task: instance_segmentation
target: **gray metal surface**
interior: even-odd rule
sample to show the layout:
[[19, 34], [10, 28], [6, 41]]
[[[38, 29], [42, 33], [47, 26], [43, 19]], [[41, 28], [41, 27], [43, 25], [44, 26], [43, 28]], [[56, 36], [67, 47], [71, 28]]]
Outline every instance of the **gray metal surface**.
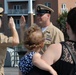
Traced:
[[5, 75], [19, 75], [18, 68], [19, 67], [4, 67], [4, 69]]

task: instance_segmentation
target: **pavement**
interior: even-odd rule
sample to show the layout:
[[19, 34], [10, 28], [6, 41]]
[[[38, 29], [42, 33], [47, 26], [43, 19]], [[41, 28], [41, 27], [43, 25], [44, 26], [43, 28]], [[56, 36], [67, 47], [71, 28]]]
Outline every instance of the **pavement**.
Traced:
[[19, 67], [4, 67], [4, 69], [5, 75], [19, 75], [18, 68]]

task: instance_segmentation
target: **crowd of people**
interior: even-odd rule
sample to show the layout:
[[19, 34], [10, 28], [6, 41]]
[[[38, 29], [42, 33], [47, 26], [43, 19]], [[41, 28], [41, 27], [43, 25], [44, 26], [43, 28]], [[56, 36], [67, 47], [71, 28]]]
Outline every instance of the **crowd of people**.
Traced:
[[[51, 15], [54, 11], [53, 9], [46, 6], [45, 5], [39, 4], [36, 6], [36, 19], [37, 19], [37, 22], [36, 23], [41, 29], [44, 34], [45, 37], [45, 40], [44, 43], [45, 43], [45, 46], [43, 47], [43, 50], [44, 50], [43, 53], [49, 45], [54, 43], [58, 43], [62, 41], [64, 41], [64, 35], [63, 35], [62, 31], [52, 24], [52, 22], [50, 21]], [[20, 19], [20, 27], [21, 29], [20, 30], [21, 30], [21, 36], [22, 38], [21, 39], [23, 39], [24, 37], [23, 33], [24, 33], [25, 30], [25, 22], [27, 21], [25, 20], [24, 16], [21, 17], [21, 19]], [[23, 37], [22, 36], [23, 36]]]
[[[69, 53], [68, 49], [62, 42], [66, 43], [76, 57], [76, 54], [76, 23], [76, 7], [73, 8], [68, 12], [66, 24], [67, 33], [69, 37], [69, 40], [65, 41], [64, 39], [64, 35], [61, 30], [54, 26], [50, 20], [51, 16], [54, 11], [53, 9], [49, 7], [42, 4], [38, 4], [36, 8], [36, 16], [37, 22], [38, 23], [34, 24], [27, 29], [25, 29], [25, 25], [26, 21], [24, 16], [21, 16], [20, 21], [21, 40], [21, 42], [23, 42], [24, 47], [28, 49], [27, 53], [20, 59], [19, 64], [19, 75], [70, 75], [70, 73], [74, 66], [74, 62], [70, 53]], [[4, 68], [3, 70], [4, 63], [6, 56], [7, 49], [6, 48], [11, 46], [15, 46], [19, 44], [19, 38], [15, 25], [13, 17], [11, 17], [9, 18], [9, 22], [8, 24], [11, 30], [12, 34], [13, 35], [9, 37], [5, 35], [2, 33], [0, 33], [0, 75], [4, 75]], [[2, 13], [0, 16], [0, 28], [2, 24]], [[0, 13], [4, 12], [3, 11], [3, 8], [0, 8]]]
[[[74, 65], [75, 67], [74, 62], [70, 53], [67, 47], [63, 44], [62, 45], [62, 41], [61, 43], [55, 44], [50, 45], [41, 57], [41, 58], [37, 60], [37, 59], [33, 61], [34, 66], [33, 69], [26, 75], [50, 75], [49, 72], [39, 69], [38, 67], [39, 65], [41, 66], [39, 67], [44, 67], [44, 65], [40, 65], [41, 63], [38, 63], [39, 60], [44, 60], [44, 61], [48, 63], [46, 64], [48, 64], [53, 67], [53, 68], [57, 73], [59, 75], [70, 75], [70, 73], [74, 67]], [[66, 25], [67, 31], [68, 37], [69, 35], [69, 40], [63, 42], [66, 43], [74, 55], [76, 56], [76, 28], [75, 30], [76, 26], [76, 7], [73, 8], [68, 12]], [[71, 75], [73, 75], [72, 73]]]

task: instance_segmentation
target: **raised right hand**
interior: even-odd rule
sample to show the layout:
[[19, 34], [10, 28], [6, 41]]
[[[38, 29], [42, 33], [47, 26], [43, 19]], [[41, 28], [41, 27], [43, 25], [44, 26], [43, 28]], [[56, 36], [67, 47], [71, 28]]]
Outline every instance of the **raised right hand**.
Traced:
[[24, 16], [22, 15], [20, 19], [20, 26], [21, 28], [25, 28], [25, 25], [26, 21]]
[[10, 16], [8, 25], [10, 29], [14, 29], [13, 28], [15, 29], [15, 23], [13, 17], [11, 17]]

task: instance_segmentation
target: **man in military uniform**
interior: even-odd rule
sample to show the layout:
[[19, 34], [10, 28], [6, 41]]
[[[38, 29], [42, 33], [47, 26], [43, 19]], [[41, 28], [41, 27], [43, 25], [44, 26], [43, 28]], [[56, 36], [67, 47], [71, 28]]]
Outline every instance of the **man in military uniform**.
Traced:
[[[15, 24], [13, 19], [12, 16], [9, 20], [9, 24], [8, 24], [11, 30], [12, 34], [12, 36], [10, 37], [7, 36], [2, 33], [0, 33], [0, 75], [4, 75], [4, 67], [3, 69], [5, 59], [6, 57], [7, 47], [12, 46], [17, 46], [15, 45], [19, 44], [19, 39], [17, 31], [15, 27]], [[0, 7], [0, 27], [1, 29], [2, 21], [2, 15], [3, 9], [4, 8]]]
[[43, 33], [44, 33], [45, 37], [45, 47], [49, 46], [50, 44], [57, 43], [63, 41], [64, 41], [64, 36], [62, 32], [63, 31], [60, 31], [57, 27], [52, 24], [52, 22], [50, 22], [51, 14], [52, 12], [53, 14], [54, 10], [47, 6], [40, 4], [38, 4], [36, 9], [37, 21], [37, 26], [38, 24], [41, 28]]
[[[59, 29], [55, 26], [51, 23], [53, 22], [50, 22], [51, 14], [52, 12], [53, 14], [54, 10], [47, 6], [41, 4], [37, 4], [36, 12], [37, 18], [37, 26], [38, 24], [41, 28], [43, 33], [44, 33], [45, 39], [45, 45], [44, 50], [48, 47], [46, 46], [50, 46], [49, 45], [54, 43], [58, 43], [62, 41], [64, 41], [64, 36], [62, 32], [63, 31], [59, 31], [61, 30]], [[21, 37], [23, 38], [23, 35], [22, 34], [25, 32], [23, 32], [25, 27], [25, 23], [26, 21], [24, 16], [21, 16], [20, 23], [21, 33]]]

